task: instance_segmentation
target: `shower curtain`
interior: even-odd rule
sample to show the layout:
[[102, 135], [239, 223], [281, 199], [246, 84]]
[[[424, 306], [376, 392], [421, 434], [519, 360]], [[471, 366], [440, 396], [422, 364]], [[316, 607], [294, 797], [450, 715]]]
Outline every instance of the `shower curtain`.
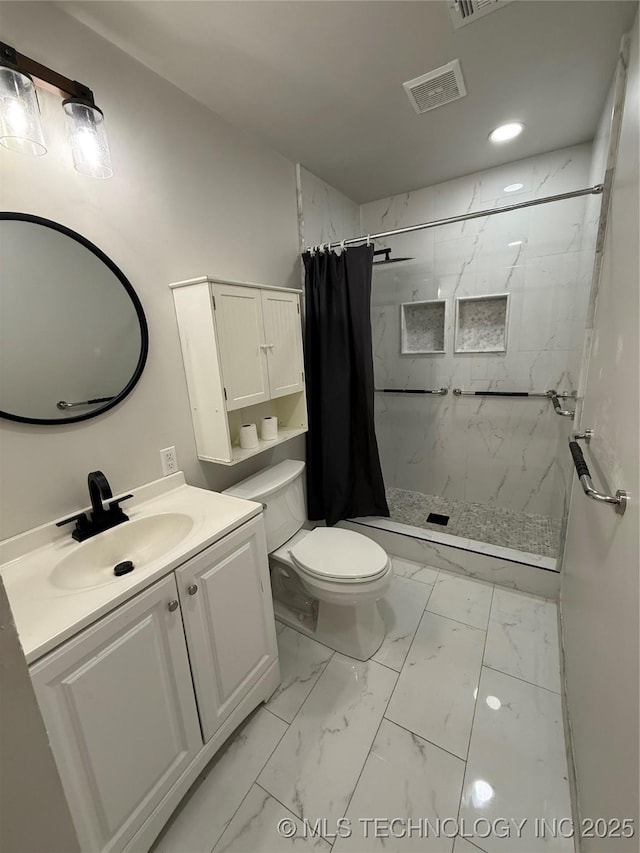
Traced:
[[308, 400], [309, 430], [307, 437], [307, 497], [309, 520], [326, 520], [327, 525], [333, 525], [341, 519], [372, 515], [389, 516], [374, 426], [374, 396], [372, 342], [370, 310], [373, 246], [360, 246], [347, 249], [339, 255], [333, 252], [304, 253], [306, 310], [305, 319], [305, 364]]

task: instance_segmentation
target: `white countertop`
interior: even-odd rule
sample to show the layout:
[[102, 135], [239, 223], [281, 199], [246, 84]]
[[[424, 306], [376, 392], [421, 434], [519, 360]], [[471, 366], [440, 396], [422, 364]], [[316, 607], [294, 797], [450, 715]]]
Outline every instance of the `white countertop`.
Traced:
[[54, 567], [63, 559], [98, 537], [79, 543], [71, 538], [72, 524], [58, 529], [53, 521], [0, 543], [0, 569], [25, 656], [30, 664], [99, 618], [170, 572], [204, 549], [261, 512], [261, 504], [230, 496], [189, 486], [181, 472], [132, 490], [135, 497], [122, 506], [131, 521], [164, 513], [182, 513], [192, 517], [193, 527], [181, 542], [158, 558], [109, 583], [78, 589], [62, 589], [52, 583], [50, 577]]

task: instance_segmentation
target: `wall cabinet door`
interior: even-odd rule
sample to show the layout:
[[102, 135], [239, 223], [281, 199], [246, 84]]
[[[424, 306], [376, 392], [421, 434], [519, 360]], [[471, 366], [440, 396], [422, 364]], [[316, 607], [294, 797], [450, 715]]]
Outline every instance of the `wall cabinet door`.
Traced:
[[258, 289], [233, 285], [215, 284], [213, 288], [216, 324], [220, 348], [220, 356], [226, 394], [226, 406], [229, 411], [263, 402], [270, 398], [262, 310], [261, 293]]
[[31, 667], [31, 675], [83, 852], [121, 850], [186, 769], [201, 748], [202, 743], [174, 575], [169, 576], [112, 613]]
[[176, 574], [204, 740], [208, 740], [278, 656], [263, 522], [261, 517], [251, 521], [177, 570]]
[[262, 290], [262, 306], [270, 391], [272, 399], [304, 390], [304, 383], [301, 326], [298, 295], [294, 293], [290, 294], [280, 291]]

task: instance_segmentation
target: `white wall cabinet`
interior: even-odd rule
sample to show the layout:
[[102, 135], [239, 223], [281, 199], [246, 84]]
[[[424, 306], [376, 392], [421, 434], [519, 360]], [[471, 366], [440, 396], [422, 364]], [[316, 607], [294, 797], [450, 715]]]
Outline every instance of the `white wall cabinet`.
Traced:
[[260, 290], [265, 337], [265, 345], [271, 399], [304, 391], [304, 371], [301, 332], [300, 305], [298, 293], [292, 293], [264, 289]]
[[[234, 464], [307, 431], [307, 421], [299, 291], [283, 288], [199, 278], [171, 285], [173, 294], [197, 449], [199, 459], [226, 464]], [[239, 448], [239, 430], [242, 423], [256, 423], [259, 433], [260, 421], [265, 416], [278, 417], [279, 435], [276, 442], [260, 442], [258, 448], [247, 451]]]
[[188, 563], [176, 573], [204, 740], [208, 741], [231, 712], [277, 658], [277, 648], [264, 528], [261, 519], [256, 519]]
[[213, 284], [215, 322], [218, 338], [227, 412], [271, 399], [266, 354], [267, 350], [262, 308], [261, 291], [257, 289], [225, 284]]
[[141, 849], [140, 831], [153, 839], [193, 779], [237, 725], [261, 701], [269, 696], [279, 682], [276, 639], [263, 520], [260, 516], [249, 521], [31, 666], [31, 675], [82, 850], [106, 853]]

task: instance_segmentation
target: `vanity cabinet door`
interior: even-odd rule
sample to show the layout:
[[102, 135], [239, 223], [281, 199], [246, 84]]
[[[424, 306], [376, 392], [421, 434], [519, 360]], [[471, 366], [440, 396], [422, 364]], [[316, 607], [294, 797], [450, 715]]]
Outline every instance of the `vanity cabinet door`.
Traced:
[[270, 392], [271, 399], [303, 391], [304, 387], [301, 323], [299, 310], [299, 299], [296, 293], [289, 294], [281, 291], [262, 290], [262, 303]]
[[31, 667], [31, 676], [83, 852], [122, 850], [202, 748], [202, 743], [175, 580], [172, 574], [119, 608]]
[[208, 740], [277, 658], [277, 645], [263, 520], [259, 517], [247, 523], [176, 571], [186, 635], [204, 739]]
[[226, 396], [226, 409], [230, 411], [269, 400], [269, 385], [267, 371], [265, 343], [260, 289], [234, 285], [214, 284], [213, 289], [217, 333], [220, 345], [220, 356]]

